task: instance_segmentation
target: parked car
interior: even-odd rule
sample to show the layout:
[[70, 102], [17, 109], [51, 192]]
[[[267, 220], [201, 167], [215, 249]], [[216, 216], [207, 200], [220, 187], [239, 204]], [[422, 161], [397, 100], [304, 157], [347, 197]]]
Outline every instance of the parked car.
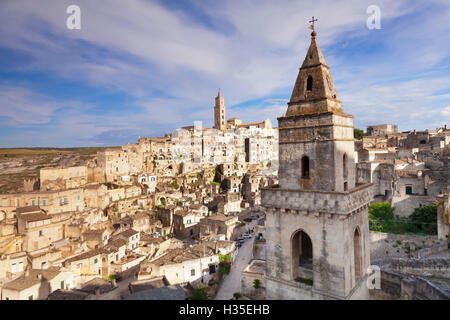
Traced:
[[243, 235], [244, 239], [249, 239], [253, 237], [249, 234], [245, 234]]

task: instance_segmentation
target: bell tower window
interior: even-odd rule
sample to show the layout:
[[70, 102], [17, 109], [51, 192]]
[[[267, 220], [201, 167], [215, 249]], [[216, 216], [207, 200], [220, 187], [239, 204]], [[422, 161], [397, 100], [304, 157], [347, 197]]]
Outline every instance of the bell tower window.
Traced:
[[312, 76], [308, 76], [307, 81], [307, 91], [312, 91], [313, 84], [313, 80]]
[[343, 175], [344, 179], [347, 179], [348, 174], [347, 161], [347, 156], [345, 153], [343, 156]]
[[301, 177], [305, 179], [309, 179], [310, 176], [309, 159], [307, 156], [303, 156], [301, 160]]

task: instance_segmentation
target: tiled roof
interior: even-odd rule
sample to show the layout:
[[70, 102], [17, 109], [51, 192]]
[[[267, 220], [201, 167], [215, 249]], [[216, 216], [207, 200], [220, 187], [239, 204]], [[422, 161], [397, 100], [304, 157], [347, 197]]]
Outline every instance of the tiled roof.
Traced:
[[116, 237], [123, 236], [128, 238], [134, 235], [139, 233], [139, 232], [132, 229], [128, 229], [116, 235]]
[[45, 270], [31, 269], [28, 276], [24, 275], [3, 285], [3, 288], [19, 291], [29, 288], [39, 283], [43, 280], [38, 278], [38, 274], [42, 275], [42, 278], [49, 280], [54, 278], [61, 273], [59, 270], [51, 270], [49, 269]]

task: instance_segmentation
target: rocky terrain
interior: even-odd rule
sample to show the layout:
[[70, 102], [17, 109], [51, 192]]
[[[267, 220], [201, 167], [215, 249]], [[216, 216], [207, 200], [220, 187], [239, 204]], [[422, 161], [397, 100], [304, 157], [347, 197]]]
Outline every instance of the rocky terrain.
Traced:
[[39, 178], [39, 169], [47, 167], [57, 167], [61, 166], [65, 167], [83, 165], [93, 160], [97, 152], [106, 148], [80, 148], [58, 149], [33, 149], [0, 149], [0, 194], [5, 193], [23, 192], [23, 179]]

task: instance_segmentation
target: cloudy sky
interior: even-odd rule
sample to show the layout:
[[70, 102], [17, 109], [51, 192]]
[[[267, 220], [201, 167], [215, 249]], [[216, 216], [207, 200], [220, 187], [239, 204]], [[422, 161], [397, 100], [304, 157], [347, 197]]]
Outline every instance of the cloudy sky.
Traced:
[[[297, 75], [310, 41], [308, 22], [313, 15], [319, 19], [316, 23], [319, 44], [329, 66], [346, 113], [354, 114], [355, 127], [364, 128], [369, 124], [389, 123], [398, 124], [400, 130], [435, 128], [450, 123], [450, 0], [396, 1], [358, 0], [329, 1], [315, 0], [125, 0], [0, 0], [0, 147], [25, 147], [42, 146], [55, 147], [119, 145], [136, 141], [138, 136], [159, 136], [200, 119], [205, 126], [212, 126], [214, 98], [220, 87], [225, 99], [228, 117], [238, 117], [248, 122], [269, 118], [277, 126], [277, 117], [283, 115]], [[70, 30], [66, 27], [67, 7], [76, 3], [81, 9], [81, 30]], [[369, 30], [366, 25], [369, 14], [365, 11], [370, 4], [381, 8], [381, 29]]]

